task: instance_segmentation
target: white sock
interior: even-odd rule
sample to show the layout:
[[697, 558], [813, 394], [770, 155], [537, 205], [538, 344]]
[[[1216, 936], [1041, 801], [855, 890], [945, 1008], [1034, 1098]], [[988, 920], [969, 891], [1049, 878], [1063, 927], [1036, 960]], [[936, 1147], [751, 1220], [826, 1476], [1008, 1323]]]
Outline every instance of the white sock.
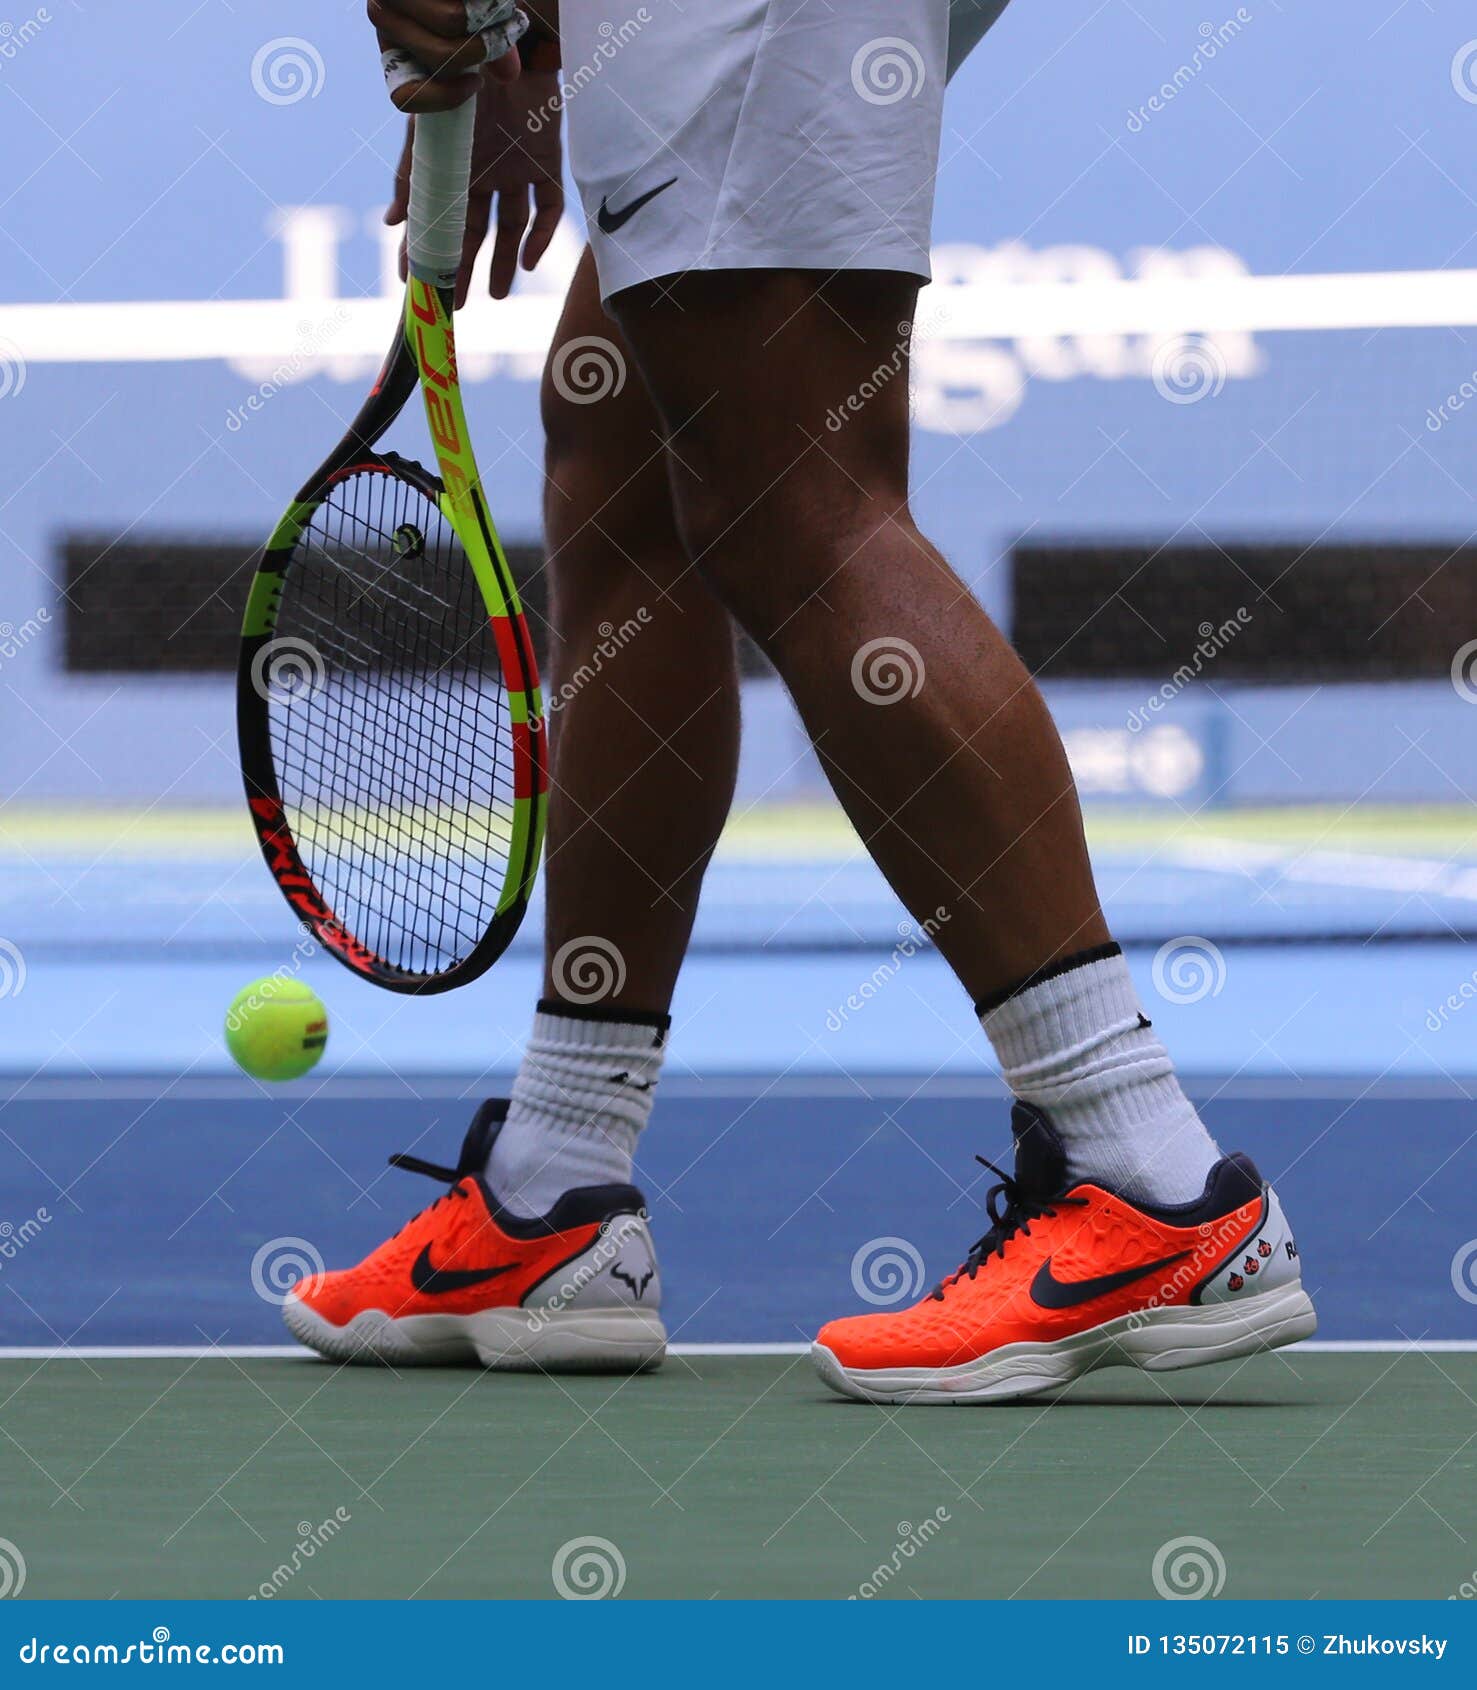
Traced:
[[1177, 1081], [1170, 1058], [1145, 1017], [1120, 947], [1113, 943], [1070, 959], [1044, 977], [1034, 977], [1002, 998], [976, 1006], [1013, 1094], [1045, 1110], [1064, 1144], [1070, 1180], [1090, 1180], [1144, 1201], [1167, 1204], [1190, 1202], [1201, 1195], [1210, 1169], [1222, 1155]]
[[566, 1191], [585, 1186], [630, 1183], [636, 1142], [650, 1115], [670, 1018], [633, 1012], [584, 1012], [554, 999], [539, 1002], [532, 1030], [512, 1092], [507, 1118], [495, 1140], [486, 1175], [499, 1201], [520, 1214], [543, 1216]]

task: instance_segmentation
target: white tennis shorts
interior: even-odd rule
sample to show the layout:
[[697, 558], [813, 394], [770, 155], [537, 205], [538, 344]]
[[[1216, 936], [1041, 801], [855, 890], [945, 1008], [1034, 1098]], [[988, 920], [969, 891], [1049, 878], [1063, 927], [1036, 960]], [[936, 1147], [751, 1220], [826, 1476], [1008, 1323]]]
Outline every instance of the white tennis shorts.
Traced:
[[1003, 9], [1006, 0], [649, 0], [561, 0], [560, 16], [570, 155], [605, 298], [633, 284], [691, 270], [774, 268], [899, 270], [928, 279], [930, 232], [945, 80]]

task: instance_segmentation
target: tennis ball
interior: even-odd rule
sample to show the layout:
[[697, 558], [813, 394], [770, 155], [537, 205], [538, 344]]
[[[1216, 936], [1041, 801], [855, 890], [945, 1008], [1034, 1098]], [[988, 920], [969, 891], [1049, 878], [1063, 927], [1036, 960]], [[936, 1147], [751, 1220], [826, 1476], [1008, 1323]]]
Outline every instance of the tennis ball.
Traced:
[[281, 1082], [299, 1078], [313, 1068], [322, 1055], [327, 1041], [328, 1024], [326, 1008], [316, 994], [300, 981], [268, 975], [243, 988], [230, 1003], [225, 1022], [226, 1044], [233, 1058], [246, 1073], [258, 1079]]

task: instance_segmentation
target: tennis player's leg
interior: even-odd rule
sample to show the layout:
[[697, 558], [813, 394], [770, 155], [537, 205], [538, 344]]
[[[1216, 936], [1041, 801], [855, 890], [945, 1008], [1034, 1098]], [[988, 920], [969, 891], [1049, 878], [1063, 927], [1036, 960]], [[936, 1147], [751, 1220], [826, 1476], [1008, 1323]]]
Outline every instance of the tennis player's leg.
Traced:
[[503, 1203], [525, 1214], [543, 1214], [572, 1187], [630, 1181], [637, 1139], [651, 1113], [676, 978], [688, 943], [704, 873], [732, 802], [738, 747], [738, 689], [732, 620], [689, 561], [677, 532], [658, 417], [618, 327], [602, 310], [592, 257], [586, 252], [576, 272], [546, 366], [541, 398], [546, 440], [545, 525], [551, 604], [551, 667], [545, 690], [553, 747], [546, 854], [546, 978], [503, 1128], [493, 1145], [489, 1176]]
[[[570, 150], [604, 296], [635, 354], [668, 433], [680, 529], [690, 557], [782, 672], [842, 800], [898, 894], [933, 935], [975, 1001], [1016, 1095], [1055, 1108], [1075, 1174], [1095, 1173], [1165, 1202], [1199, 1189], [1216, 1153], [1145, 1018], [1097, 903], [1068, 763], [1044, 705], [1008, 644], [914, 523], [907, 500], [907, 373], [914, 294], [929, 272], [930, 222], [947, 74], [999, 8], [951, 7], [946, 0], [853, 0], [846, 8], [819, 8], [798, 0], [717, 0], [702, 9], [660, 4], [570, 106]], [[608, 6], [565, 0], [560, 13], [567, 63], [598, 56]]]

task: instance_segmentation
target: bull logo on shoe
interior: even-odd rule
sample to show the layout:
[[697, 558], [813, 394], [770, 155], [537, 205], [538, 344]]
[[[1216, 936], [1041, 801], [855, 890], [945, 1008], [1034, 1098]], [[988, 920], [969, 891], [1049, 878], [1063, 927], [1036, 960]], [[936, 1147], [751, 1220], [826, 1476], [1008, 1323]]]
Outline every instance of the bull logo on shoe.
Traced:
[[638, 1277], [625, 1271], [619, 1262], [611, 1267], [611, 1277], [628, 1286], [635, 1300], [640, 1301], [653, 1278], [655, 1271], [654, 1267], [648, 1264], [643, 1273]]

